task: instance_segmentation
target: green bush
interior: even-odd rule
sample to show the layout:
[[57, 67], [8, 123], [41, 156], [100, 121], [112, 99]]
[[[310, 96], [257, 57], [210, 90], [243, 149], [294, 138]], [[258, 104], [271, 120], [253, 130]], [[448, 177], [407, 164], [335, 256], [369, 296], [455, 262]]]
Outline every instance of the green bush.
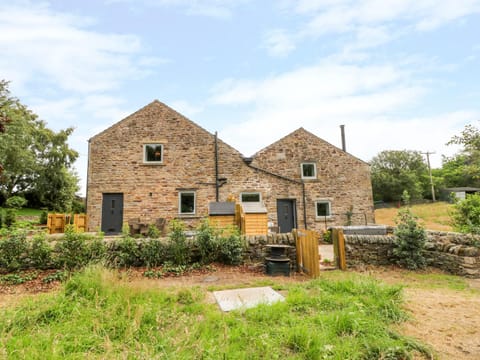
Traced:
[[7, 208], [16, 209], [20, 209], [26, 205], [27, 204], [27, 200], [24, 198], [20, 196], [12, 196], [6, 200], [5, 204]]
[[70, 271], [81, 268], [87, 264], [89, 260], [88, 248], [85, 234], [75, 232], [72, 225], [68, 225], [65, 229], [64, 237], [59, 240], [55, 246], [56, 260], [56, 265], [59, 267]]
[[147, 235], [148, 238], [154, 239], [158, 239], [160, 236], [160, 231], [154, 224], [150, 224], [148, 228]]
[[245, 248], [245, 244], [242, 238], [238, 232], [233, 232], [228, 237], [219, 237], [219, 252], [218, 261], [228, 265], [237, 265], [242, 263]]
[[191, 245], [187, 241], [185, 233], [184, 224], [177, 220], [172, 220], [170, 223], [170, 232], [168, 236], [169, 240], [167, 249], [169, 260], [175, 265], [186, 265], [190, 263], [192, 252]]
[[417, 219], [411, 212], [409, 208], [399, 210], [396, 221], [397, 226], [394, 232], [395, 238], [393, 251], [394, 261], [400, 266], [415, 270], [426, 266], [426, 261], [423, 255], [423, 251], [426, 240], [426, 233], [423, 227], [418, 224]]
[[28, 246], [26, 238], [26, 233], [24, 232], [14, 231], [16, 232], [8, 232], [4, 238], [0, 239], [0, 268], [4, 268], [8, 271], [14, 271], [23, 268], [27, 267], [27, 260], [26, 256], [27, 254]]
[[200, 261], [204, 264], [208, 264], [218, 259], [219, 253], [219, 235], [217, 230], [210, 225], [208, 219], [204, 219], [197, 229], [196, 239], [196, 243], [198, 247], [200, 255]]
[[46, 225], [48, 221], [48, 210], [44, 209], [46, 210], [42, 210], [42, 211], [39, 218], [39, 224], [44, 225]]
[[16, 210], [12, 208], [9, 208], [5, 210], [4, 220], [4, 224], [9, 228], [13, 226], [16, 222], [17, 211]]
[[160, 265], [166, 261], [167, 257], [167, 249], [166, 245], [157, 239], [146, 239], [140, 244], [142, 244], [140, 252], [140, 256], [144, 264], [148, 267], [155, 267]]
[[47, 242], [45, 233], [41, 233], [34, 236], [31, 241], [29, 255], [31, 264], [34, 268], [43, 269], [47, 269], [52, 267], [52, 248]]
[[114, 241], [110, 242], [107, 246], [106, 253], [106, 261], [109, 266], [116, 267], [124, 267], [139, 266], [143, 265], [140, 254], [140, 250], [136, 240], [131, 237], [127, 235], [123, 235], [121, 239]]
[[467, 195], [465, 199], [460, 201], [455, 201], [454, 209], [451, 215], [453, 228], [457, 231], [464, 233], [480, 234], [480, 194], [474, 194], [470, 195]]
[[87, 243], [88, 262], [91, 263], [97, 263], [101, 262], [105, 260], [106, 252], [106, 246], [104, 241], [102, 237], [97, 237]]

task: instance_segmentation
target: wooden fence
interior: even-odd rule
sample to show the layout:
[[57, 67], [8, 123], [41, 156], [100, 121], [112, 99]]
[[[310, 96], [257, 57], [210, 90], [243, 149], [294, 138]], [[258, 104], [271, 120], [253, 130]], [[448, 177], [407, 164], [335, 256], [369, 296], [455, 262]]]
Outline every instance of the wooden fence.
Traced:
[[347, 266], [346, 264], [345, 243], [345, 239], [343, 229], [333, 228], [332, 231], [332, 239], [334, 251], [334, 256], [335, 262], [337, 267], [342, 270], [346, 270]]
[[300, 272], [304, 272], [309, 276], [313, 278], [318, 278], [320, 274], [319, 241], [318, 243], [319, 235], [317, 232], [308, 230], [292, 230], [296, 241], [296, 245], [297, 267]]
[[[64, 233], [66, 225], [71, 223], [71, 214], [61, 214], [51, 213], [53, 214], [48, 214], [47, 225], [48, 230], [49, 234], [60, 233]], [[87, 228], [87, 214], [74, 214], [73, 219], [73, 226], [76, 232], [85, 232]]]

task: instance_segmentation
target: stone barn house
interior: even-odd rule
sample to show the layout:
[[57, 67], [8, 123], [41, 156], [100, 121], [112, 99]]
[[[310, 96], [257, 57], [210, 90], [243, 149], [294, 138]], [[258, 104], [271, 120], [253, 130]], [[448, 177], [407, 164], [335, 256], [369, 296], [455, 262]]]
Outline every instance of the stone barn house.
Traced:
[[212, 134], [161, 102], [156, 100], [90, 139], [87, 184], [87, 207], [89, 231], [101, 230], [108, 234], [121, 232], [122, 226], [133, 220], [146, 224], [158, 222], [167, 223], [172, 219], [180, 219], [190, 227], [196, 226], [202, 218], [208, 216], [209, 203], [226, 201], [233, 198], [240, 203], [257, 203], [267, 210], [269, 228], [279, 232], [289, 232], [292, 228], [307, 229], [320, 231], [331, 225], [344, 225], [348, 220], [355, 224], [374, 223], [374, 215], [369, 165], [301, 128], [247, 158]]

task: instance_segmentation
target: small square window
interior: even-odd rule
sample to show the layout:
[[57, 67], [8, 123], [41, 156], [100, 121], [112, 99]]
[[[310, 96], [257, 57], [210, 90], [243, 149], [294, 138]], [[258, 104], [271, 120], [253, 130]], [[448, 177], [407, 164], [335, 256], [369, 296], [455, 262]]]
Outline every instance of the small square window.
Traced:
[[195, 214], [195, 204], [196, 206], [195, 192], [180, 192], [179, 195], [179, 213], [182, 214]]
[[315, 179], [316, 177], [316, 164], [314, 163], [302, 163], [301, 166], [301, 174], [302, 179]]
[[316, 210], [316, 216], [317, 218], [330, 217], [331, 215], [331, 205], [329, 201], [317, 201], [315, 202]]
[[260, 202], [261, 200], [261, 196], [259, 192], [249, 192], [247, 193], [241, 193], [241, 202]]
[[163, 144], [144, 144], [144, 163], [163, 163]]

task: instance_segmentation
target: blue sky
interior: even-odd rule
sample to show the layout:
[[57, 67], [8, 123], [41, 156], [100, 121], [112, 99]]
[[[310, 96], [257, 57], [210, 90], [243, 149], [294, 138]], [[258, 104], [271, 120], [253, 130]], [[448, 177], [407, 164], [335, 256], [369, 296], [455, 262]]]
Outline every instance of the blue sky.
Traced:
[[303, 127], [337, 146], [341, 146], [339, 125], [346, 125], [347, 151], [367, 162], [381, 150], [404, 150], [435, 151], [430, 160], [435, 167], [441, 166], [442, 155], [450, 155], [458, 149], [444, 144], [467, 124], [480, 125], [480, 1], [454, 0], [276, 0], [122, 0], [46, 1], [0, 0], [0, 77], [11, 81], [11, 92], [56, 130], [71, 126], [77, 128], [69, 143], [81, 154], [76, 166], [85, 192], [87, 157], [87, 139], [155, 99], [162, 101], [212, 132], [218, 131], [221, 138], [248, 156], [299, 127]]

